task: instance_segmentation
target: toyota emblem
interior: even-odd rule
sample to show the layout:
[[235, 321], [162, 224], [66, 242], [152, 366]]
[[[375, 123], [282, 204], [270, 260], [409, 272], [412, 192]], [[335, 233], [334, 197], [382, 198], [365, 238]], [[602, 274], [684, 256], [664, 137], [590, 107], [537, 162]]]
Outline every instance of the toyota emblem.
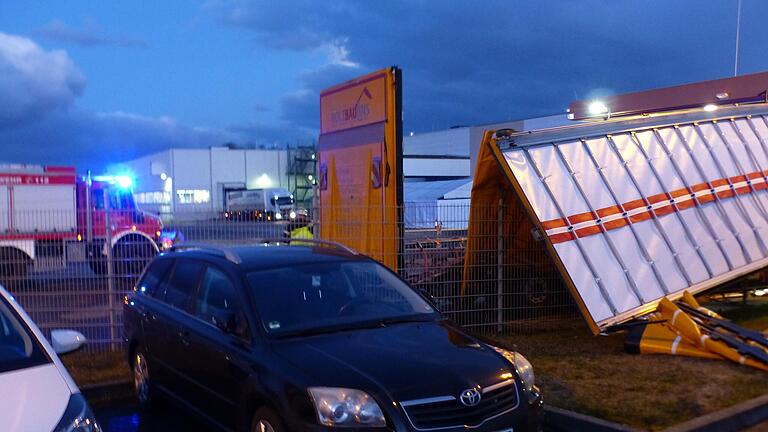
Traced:
[[460, 396], [460, 400], [464, 405], [469, 407], [476, 406], [481, 400], [482, 396], [480, 392], [475, 388], [471, 388], [463, 391]]

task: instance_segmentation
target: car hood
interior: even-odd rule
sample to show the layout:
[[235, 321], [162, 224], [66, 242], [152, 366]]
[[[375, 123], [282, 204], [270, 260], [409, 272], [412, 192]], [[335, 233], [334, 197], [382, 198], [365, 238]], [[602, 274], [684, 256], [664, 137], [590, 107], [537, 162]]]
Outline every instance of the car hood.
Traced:
[[380, 328], [356, 330], [291, 339], [279, 342], [274, 345], [277, 354], [305, 373], [318, 386], [354, 388], [385, 393], [394, 401], [401, 401], [447, 395], [458, 396], [463, 390], [477, 386], [486, 386], [504, 380], [499, 376], [512, 371], [511, 365], [490, 348], [478, 342], [447, 321], [395, 324]]
[[0, 373], [0, 389], [8, 390], [12, 389], [13, 397], [3, 399], [0, 405], [0, 419], [2, 419], [3, 429], [11, 432], [42, 431], [52, 430], [59, 422], [67, 406], [71, 393], [69, 386], [53, 363], [44, 365]]

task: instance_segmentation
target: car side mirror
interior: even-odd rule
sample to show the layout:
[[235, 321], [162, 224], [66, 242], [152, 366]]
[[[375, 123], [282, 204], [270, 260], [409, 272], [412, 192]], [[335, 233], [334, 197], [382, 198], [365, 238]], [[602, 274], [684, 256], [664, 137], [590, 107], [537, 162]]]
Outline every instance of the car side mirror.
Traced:
[[78, 350], [84, 346], [86, 342], [85, 336], [81, 333], [77, 331], [71, 330], [58, 329], [51, 331], [51, 343], [56, 354], [61, 355], [71, 353]]

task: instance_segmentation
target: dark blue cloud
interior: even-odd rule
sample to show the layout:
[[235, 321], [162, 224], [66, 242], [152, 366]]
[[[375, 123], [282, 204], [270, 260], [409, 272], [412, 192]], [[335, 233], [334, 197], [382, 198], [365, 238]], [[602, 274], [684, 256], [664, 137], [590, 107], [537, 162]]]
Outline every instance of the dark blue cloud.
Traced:
[[[623, 92], [728, 76], [732, 69], [736, 2], [660, 1], [508, 1], [469, 2], [457, 1], [318, 2], [307, 0], [290, 3], [293, 13], [286, 13], [286, 5], [281, 2], [234, 0], [217, 2], [211, 8], [222, 23], [250, 31], [264, 45], [272, 49], [305, 52], [341, 45], [348, 51], [348, 60], [361, 66], [358, 70], [334, 71], [312, 70], [298, 81], [304, 85], [306, 101], [288, 99], [286, 116], [306, 125], [307, 113], [316, 109], [318, 83], [329, 84], [323, 77], [350, 76], [396, 63], [404, 69], [404, 113], [408, 129], [421, 130], [562, 112], [571, 100], [588, 96], [594, 89]], [[768, 4], [745, 0], [743, 37], [759, 47], [746, 48], [741, 57], [750, 56], [752, 70], [768, 67], [761, 53], [768, 38], [759, 21], [749, 27], [747, 17], [768, 13]]]
[[[671, 2], [659, 0], [503, 1], [421, 1], [353, 2], [209, 0], [200, 19], [213, 17], [219, 24], [209, 31], [255, 40], [258, 46], [242, 56], [260, 56], [264, 68], [281, 82], [296, 86], [276, 100], [257, 99], [244, 104], [260, 121], [236, 121], [228, 126], [205, 129], [179, 123], [171, 118], [114, 112], [98, 113], [98, 106], [87, 109], [75, 102], [85, 89], [86, 79], [65, 51], [46, 51], [29, 39], [0, 34], [0, 160], [77, 164], [83, 167], [99, 166], [171, 147], [201, 147], [230, 143], [271, 146], [316, 138], [319, 114], [319, 92], [323, 88], [382, 67], [397, 65], [404, 69], [404, 116], [407, 130], [421, 131], [563, 112], [570, 101], [597, 93], [618, 93], [728, 76], [732, 72], [736, 1], [709, 3], [691, 0]], [[87, 50], [90, 56], [100, 55], [108, 62], [115, 53], [107, 48], [144, 45], [143, 40], [113, 36], [86, 22], [78, 28], [55, 20], [32, 33], [51, 41], [78, 45], [71, 52], [84, 56], [79, 47], [105, 46], [104, 50]], [[742, 30], [742, 73], [768, 69], [764, 53], [768, 43], [768, 29], [761, 21], [768, 11], [768, 2], [744, 0]], [[177, 45], [159, 43], [146, 51], [151, 62], [127, 66], [119, 81], [99, 84], [118, 87], [133, 74], [190, 72], [174, 68]], [[272, 64], [275, 57], [283, 60], [299, 55], [314, 66], [295, 76]], [[172, 86], [161, 97], [170, 98], [193, 87], [216, 93], [220, 80], [190, 83], [180, 78], [178, 88]], [[196, 67], [233, 68], [233, 58], [213, 58], [195, 63]], [[148, 108], [156, 97], [150, 80], [145, 89]], [[2, 48], [19, 45], [34, 55], [18, 57], [18, 50]], [[37, 65], [33, 68], [20, 67], [20, 57]], [[183, 108], [206, 113], [214, 104], [203, 109], [192, 106]], [[233, 102], [222, 97], [221, 106]]]

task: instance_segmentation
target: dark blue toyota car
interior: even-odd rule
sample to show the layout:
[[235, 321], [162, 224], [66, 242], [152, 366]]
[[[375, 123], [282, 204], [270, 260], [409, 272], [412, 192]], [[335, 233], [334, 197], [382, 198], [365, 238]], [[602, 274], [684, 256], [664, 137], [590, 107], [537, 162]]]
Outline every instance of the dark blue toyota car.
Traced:
[[193, 411], [215, 427], [224, 430], [271, 432], [292, 431], [487, 431], [500, 432], [538, 430], [542, 403], [530, 363], [519, 353], [488, 345], [443, 316], [427, 295], [417, 291], [384, 266], [339, 245], [303, 239], [291, 245], [266, 242], [256, 246], [225, 248], [209, 246], [189, 246], [168, 251], [154, 258], [125, 302], [124, 329], [139, 404], [147, 408], [157, 396], [170, 399]]

